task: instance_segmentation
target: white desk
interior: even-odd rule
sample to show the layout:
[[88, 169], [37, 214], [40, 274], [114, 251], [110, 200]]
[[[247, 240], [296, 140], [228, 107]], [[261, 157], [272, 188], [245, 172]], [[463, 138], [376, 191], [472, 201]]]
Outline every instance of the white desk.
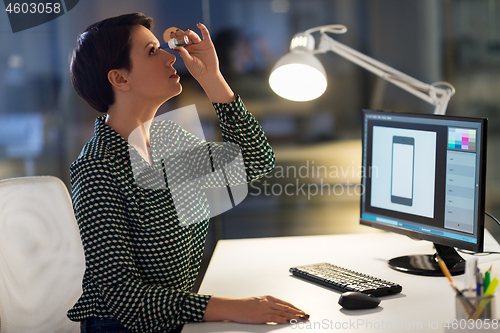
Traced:
[[[250, 325], [231, 323], [194, 323], [185, 325], [183, 333], [199, 332], [320, 332], [342, 331], [361, 332], [400, 332], [404, 331], [443, 332], [446, 319], [455, 319], [455, 304], [454, 295], [445, 277], [426, 277], [400, 273], [389, 268], [386, 263], [388, 259], [399, 255], [434, 253], [431, 242], [415, 241], [401, 235], [390, 233], [369, 233], [364, 234], [270, 238], [219, 241], [199, 291], [202, 294], [239, 298], [255, 296], [270, 295], [280, 298], [293, 304], [311, 315], [309, 326], [277, 325]], [[383, 297], [380, 305], [377, 309], [350, 311], [344, 310], [338, 303], [339, 293], [294, 277], [287, 271], [290, 267], [318, 262], [328, 262], [399, 283], [404, 288], [401, 294]], [[488, 269], [494, 262], [494, 274], [500, 276], [500, 255], [479, 256], [480, 267]], [[487, 231], [485, 237], [485, 250], [500, 251], [500, 246]], [[458, 287], [463, 283], [463, 275], [455, 277]], [[439, 329], [429, 329], [429, 323], [437, 323]], [[500, 310], [500, 300], [497, 296], [497, 310]], [[465, 259], [470, 257], [462, 254]]]

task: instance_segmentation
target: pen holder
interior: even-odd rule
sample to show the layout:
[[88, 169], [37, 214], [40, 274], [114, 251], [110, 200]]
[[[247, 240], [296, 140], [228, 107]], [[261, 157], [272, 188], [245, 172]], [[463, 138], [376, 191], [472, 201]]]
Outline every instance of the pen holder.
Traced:
[[485, 296], [472, 296], [456, 295], [456, 319], [460, 320], [463, 319], [467, 320], [472, 319], [474, 320], [479, 319], [494, 319], [496, 315], [496, 300], [495, 295]]

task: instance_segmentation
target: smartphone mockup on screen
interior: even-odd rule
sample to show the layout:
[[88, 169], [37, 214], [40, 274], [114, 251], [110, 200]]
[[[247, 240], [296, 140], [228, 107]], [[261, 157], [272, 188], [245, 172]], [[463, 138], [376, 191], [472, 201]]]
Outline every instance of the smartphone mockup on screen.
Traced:
[[414, 165], [414, 148], [415, 140], [413, 137], [393, 136], [392, 149], [391, 174], [391, 202], [408, 206], [413, 206]]

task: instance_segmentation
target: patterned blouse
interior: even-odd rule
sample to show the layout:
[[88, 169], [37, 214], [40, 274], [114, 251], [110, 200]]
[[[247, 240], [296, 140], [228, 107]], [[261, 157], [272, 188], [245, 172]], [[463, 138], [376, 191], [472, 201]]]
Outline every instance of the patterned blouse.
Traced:
[[[163, 189], [138, 187], [134, 174], [128, 142], [105, 123], [105, 115], [96, 119], [94, 137], [86, 144], [78, 158], [70, 167], [73, 205], [80, 232], [86, 259], [86, 267], [83, 279], [83, 293], [75, 305], [68, 312], [69, 320], [80, 321], [91, 317], [119, 319], [129, 330], [136, 332], [162, 332], [171, 330], [186, 322], [201, 322], [210, 296], [191, 293], [201, 262], [208, 226], [208, 218], [198, 223], [181, 224], [168, 185]], [[213, 104], [220, 122], [223, 141], [236, 144], [241, 148], [248, 181], [262, 177], [274, 168], [274, 154], [258, 122], [246, 109], [238, 95], [234, 102]], [[201, 204], [199, 210], [206, 209]], [[168, 176], [163, 179], [168, 183]]]

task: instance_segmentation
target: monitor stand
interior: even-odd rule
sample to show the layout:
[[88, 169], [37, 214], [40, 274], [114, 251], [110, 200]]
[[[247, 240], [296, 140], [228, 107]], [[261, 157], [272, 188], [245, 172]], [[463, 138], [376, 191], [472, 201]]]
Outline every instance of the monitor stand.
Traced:
[[465, 268], [465, 261], [457, 252], [453, 247], [445, 246], [434, 243], [437, 253], [432, 255], [411, 255], [394, 258], [389, 260], [388, 263], [389, 267], [398, 271], [416, 275], [435, 276], [444, 276], [437, 262], [436, 255], [438, 254], [442, 258], [452, 275], [459, 275], [464, 274]]

